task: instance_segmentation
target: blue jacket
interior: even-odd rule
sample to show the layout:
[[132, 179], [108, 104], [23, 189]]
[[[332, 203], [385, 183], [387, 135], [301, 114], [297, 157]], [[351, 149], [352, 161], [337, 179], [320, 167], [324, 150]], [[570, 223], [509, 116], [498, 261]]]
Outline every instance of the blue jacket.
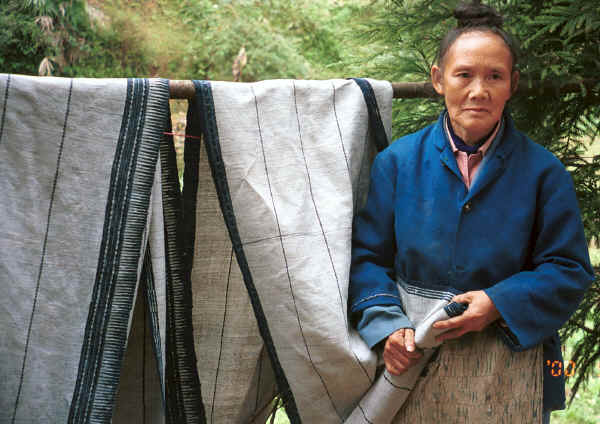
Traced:
[[[519, 352], [544, 342], [544, 363], [562, 359], [557, 331], [576, 309], [593, 278], [583, 227], [571, 177], [555, 156], [517, 130], [509, 116], [505, 115], [506, 126], [502, 135], [496, 140], [470, 190], [464, 184], [454, 156], [443, 130], [443, 112], [437, 123], [397, 140], [377, 156], [372, 167], [370, 189], [366, 205], [355, 218], [349, 293], [349, 308], [355, 318], [367, 308], [374, 306], [401, 305], [396, 284], [397, 277], [422, 287], [447, 286], [459, 291], [485, 290], [509, 328], [498, 327], [501, 336], [511, 349]], [[552, 377], [550, 367], [544, 366], [544, 410], [564, 408], [564, 376]]]

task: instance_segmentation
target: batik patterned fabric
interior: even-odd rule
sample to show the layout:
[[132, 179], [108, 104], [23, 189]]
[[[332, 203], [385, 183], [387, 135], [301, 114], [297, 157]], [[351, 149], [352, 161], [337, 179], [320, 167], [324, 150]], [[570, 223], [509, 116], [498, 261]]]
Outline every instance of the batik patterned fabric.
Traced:
[[[0, 301], [0, 423], [104, 423], [117, 422], [185, 422], [201, 422], [203, 413], [193, 355], [184, 345], [191, 346], [191, 320], [180, 319], [190, 311], [184, 300], [188, 295], [176, 233], [180, 202], [173, 148], [162, 134], [168, 126], [168, 81], [162, 80], [129, 79], [109, 80], [42, 78], [0, 74], [0, 268], [0, 284], [3, 295]], [[130, 340], [130, 352], [139, 353], [142, 360], [129, 361], [123, 368], [123, 358], [130, 330], [135, 337]], [[138, 315], [148, 322], [132, 321], [137, 295]], [[117, 389], [122, 371], [121, 387], [117, 402]]]
[[[369, 116], [361, 88], [352, 80], [324, 81], [267, 81], [251, 84], [196, 81], [197, 97], [188, 116], [188, 135], [204, 135], [206, 153], [190, 138], [186, 143], [186, 165], [184, 183], [187, 234], [195, 234], [187, 243], [193, 283], [195, 344], [200, 361], [199, 370], [208, 422], [252, 422], [272, 397], [275, 380], [292, 422], [319, 423], [342, 423], [374, 381], [377, 358], [352, 327], [347, 315], [347, 293], [353, 214], [363, 203], [369, 183], [369, 171], [376, 149], [369, 130]], [[390, 135], [392, 88], [388, 82], [371, 81], [379, 113]], [[209, 190], [209, 163], [216, 191]]]

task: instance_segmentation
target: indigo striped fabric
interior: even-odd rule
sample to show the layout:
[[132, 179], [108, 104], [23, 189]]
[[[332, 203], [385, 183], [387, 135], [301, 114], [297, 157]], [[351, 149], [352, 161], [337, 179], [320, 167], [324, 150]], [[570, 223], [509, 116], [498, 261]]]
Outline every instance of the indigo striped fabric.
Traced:
[[[184, 180], [187, 234], [195, 234], [187, 243], [194, 298], [195, 351], [203, 358], [199, 371], [208, 423], [265, 422], [261, 412], [276, 391], [283, 398], [290, 421], [310, 423], [341, 423], [374, 381], [377, 359], [350, 324], [347, 315], [347, 291], [353, 215], [364, 201], [368, 189], [370, 164], [377, 151], [369, 130], [369, 116], [362, 90], [353, 80], [309, 81], [280, 80], [248, 84], [196, 81], [196, 97], [188, 115], [188, 135], [203, 135], [204, 150], [194, 138], [186, 142], [186, 169]], [[389, 139], [392, 91], [388, 82], [370, 81]]]
[[168, 127], [168, 84], [167, 80], [125, 79], [110, 80], [45, 78], [1, 74], [0, 79], [0, 285], [3, 294], [0, 306], [0, 423], [24, 423], [203, 422], [203, 412], [192, 346], [191, 319], [183, 319], [189, 312], [189, 287], [182, 256], [182, 241], [178, 236], [181, 206], [172, 141], [162, 135]]

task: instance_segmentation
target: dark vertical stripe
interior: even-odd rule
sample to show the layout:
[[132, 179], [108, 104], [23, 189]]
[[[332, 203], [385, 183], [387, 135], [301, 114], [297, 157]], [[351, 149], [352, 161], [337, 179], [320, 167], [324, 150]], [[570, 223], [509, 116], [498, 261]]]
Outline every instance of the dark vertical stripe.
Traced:
[[[321, 230], [323, 240], [325, 244], [330, 261], [331, 266], [336, 282], [340, 303], [340, 309], [346, 329], [346, 339], [348, 344], [348, 348], [352, 353], [355, 359], [355, 360], [362, 370], [370, 384], [372, 380], [364, 367], [352, 349], [350, 343], [348, 327], [347, 314], [344, 313], [344, 306], [343, 297], [337, 273], [329, 245], [327, 237], [325, 233], [323, 225], [316, 203], [312, 187], [312, 184], [309, 167], [308, 166], [304, 148], [300, 120], [298, 109], [295, 83], [292, 80], [294, 101], [298, 130], [298, 136], [300, 143], [300, 150], [301, 150], [305, 167], [312, 204]], [[329, 394], [324, 382], [322, 382], [328, 394]], [[334, 409], [336, 409], [334, 404]]]
[[[150, 327], [150, 336], [152, 340], [152, 345], [155, 359], [156, 371], [159, 377], [159, 382], [161, 389], [161, 396], [164, 389], [163, 370], [163, 357], [161, 353], [161, 344], [158, 309], [154, 279], [154, 274], [151, 256], [151, 247], [147, 246], [140, 282], [145, 302], [145, 313], [149, 317], [144, 319]], [[146, 355], [146, 346], [144, 343], [144, 358]], [[164, 396], [160, 397], [164, 407]], [[146, 327], [144, 327], [144, 334], [146, 339]]]
[[141, 122], [141, 114], [144, 109], [147, 93], [144, 81], [130, 78], [127, 83], [127, 97], [121, 129], [112, 169], [97, 272], [85, 333], [78, 376], [68, 423], [88, 423], [98, 382], [98, 374], [106, 337], [106, 327], [112, 304], [117, 274], [116, 269], [120, 261], [122, 241], [131, 188], [127, 191], [131, 169], [135, 167], [140, 136], [137, 130]]
[[29, 321], [25, 347], [16, 399], [12, 419], [12, 423], [14, 424], [20, 399], [24, 378], [24, 374], [27, 358], [31, 335], [32, 326], [35, 314], [40, 286], [41, 278], [43, 271], [46, 252], [50, 225], [52, 213], [60, 167], [66, 132], [67, 124], [70, 108], [73, 84], [72, 78], [69, 85], [68, 95], [61, 139], [59, 147], [55, 173], [52, 186], [46, 224], [46, 229], [42, 247], [42, 251], [32, 309]]
[[84, 406], [84, 397], [88, 394], [90, 385], [89, 378], [87, 374], [88, 358], [91, 354], [92, 331], [91, 324], [95, 319], [97, 299], [101, 288], [98, 282], [99, 273], [101, 272], [102, 259], [107, 253], [107, 241], [109, 228], [106, 224], [107, 217], [112, 210], [112, 204], [114, 196], [114, 183], [118, 174], [119, 162], [122, 156], [124, 140], [126, 135], [131, 113], [133, 98], [133, 84], [132, 80], [127, 80], [126, 97], [122, 119], [122, 123], [115, 151], [115, 157], [111, 171], [111, 181], [107, 198], [107, 206], [105, 212], [105, 221], [103, 229], [103, 235], [100, 250], [100, 255], [96, 278], [92, 293], [92, 298], [85, 331], [83, 344], [79, 362], [78, 375], [69, 413], [68, 423], [82, 422], [80, 412]]
[[209, 82], [195, 80], [196, 96], [193, 106], [201, 123], [205, 142], [205, 146], [211, 168], [212, 177], [216, 187], [220, 205], [236, 255], [237, 261], [252, 304], [260, 332], [268, 352], [279, 389], [282, 397], [286, 403], [286, 410], [291, 423], [295, 424], [301, 422], [293, 394], [290, 389], [287, 379], [279, 361], [268, 325], [243, 248], [233, 209], [225, 168], [220, 150], [219, 139], [211, 87]]
[[[195, 229], [195, 208], [198, 184], [198, 163], [200, 151], [200, 140], [187, 137], [184, 154], [185, 161], [183, 199], [180, 192], [175, 152], [172, 137], [168, 136], [162, 141], [160, 154], [162, 171], [163, 207], [165, 227], [165, 242], [167, 277], [166, 385], [166, 401], [167, 423], [184, 424], [206, 423], [205, 411], [202, 399], [193, 335], [191, 269], [194, 249]], [[192, 135], [196, 134], [197, 120], [192, 117], [193, 108], [189, 109], [185, 134]], [[170, 119], [168, 123], [170, 129]]]
[[8, 74], [7, 77], [6, 85], [2, 110], [2, 115], [0, 119], [0, 144], [1, 144], [4, 128], [5, 119], [8, 99], [11, 79], [11, 74]]
[[[146, 347], [147, 329], [149, 316], [148, 318], [146, 314], [146, 309], [142, 305], [138, 303], [139, 306], [142, 306], [143, 312], [143, 333], [142, 368], [142, 420], [143, 424], [147, 423], [146, 422], [146, 373]], [[142, 287], [144, 294], [147, 294], [145, 284]]]
[[255, 412], [258, 410], [261, 391], [262, 376], [263, 360], [263, 353], [264, 349], [262, 346], [261, 349], [259, 353], [258, 374], [257, 381], [257, 385], [255, 404], [255, 409], [254, 407]]
[[364, 162], [367, 156], [369, 144], [369, 130], [367, 127], [367, 130], [364, 141], [363, 145], [362, 154], [360, 161], [360, 165], [359, 172], [357, 179], [356, 188], [356, 192], [354, 193], [353, 210], [355, 216], [358, 212], [358, 204], [359, 198], [363, 195], [360, 189], [361, 185], [361, 181], [363, 176], [363, 172]]
[[147, 246], [140, 283], [143, 287], [143, 292], [145, 300], [145, 305], [148, 311], [148, 318], [150, 326], [153, 346], [161, 388], [164, 388], [164, 382], [162, 377], [163, 369], [163, 358], [161, 352], [161, 337], [155, 286], [153, 266], [151, 257], [151, 247]]
[[374, 141], [378, 151], [384, 150], [389, 144], [385, 128], [382, 121], [375, 94], [371, 85], [366, 79], [356, 78], [352, 78], [361, 90], [367, 107], [369, 119], [369, 125], [373, 132]]
[[138, 277], [137, 273], [141, 257], [143, 237], [147, 221], [151, 190], [153, 185], [160, 142], [168, 107], [168, 84], [166, 80], [154, 81], [151, 92], [149, 80], [129, 79], [127, 83], [127, 94], [121, 130], [113, 162], [96, 277], [89, 309], [76, 384], [69, 414], [69, 424], [110, 423], [128, 331], [128, 327]]
[[225, 330], [227, 315], [228, 299], [230, 282], [231, 278], [231, 271], [233, 259], [233, 252], [234, 254], [233, 247], [230, 254], [229, 268], [228, 271], [225, 296], [225, 301], [222, 326], [220, 338], [220, 342], [218, 358], [217, 366], [215, 375], [213, 396], [212, 400], [211, 415], [211, 423], [214, 423], [214, 418], [215, 400], [217, 391], [219, 374], [221, 362], [221, 358], [223, 347], [223, 339]]
[[193, 265], [196, 228], [196, 206], [198, 191], [198, 182], [200, 158], [202, 153], [200, 136], [202, 135], [203, 131], [201, 123], [201, 117], [196, 115], [195, 104], [189, 101], [186, 119], [186, 126], [185, 135], [194, 137], [186, 138], [184, 149], [184, 181], [182, 193], [183, 198], [182, 202], [183, 206], [182, 214], [185, 225], [183, 248], [184, 261], [186, 272], [190, 273]]
[[351, 172], [349, 163], [344, 143], [337, 113], [336, 104], [336, 90], [335, 85], [332, 81], [333, 97], [332, 102], [333, 106], [333, 110], [335, 118], [341, 145], [347, 167], [348, 172], [350, 176], [350, 181], [351, 179]]

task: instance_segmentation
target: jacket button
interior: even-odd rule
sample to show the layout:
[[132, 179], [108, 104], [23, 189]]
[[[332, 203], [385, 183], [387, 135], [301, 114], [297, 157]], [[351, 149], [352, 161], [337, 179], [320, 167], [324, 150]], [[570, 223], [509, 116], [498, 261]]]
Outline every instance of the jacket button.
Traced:
[[472, 206], [471, 202], [467, 202], [464, 206], [464, 208], [463, 208], [465, 212], [470, 212], [472, 208]]

